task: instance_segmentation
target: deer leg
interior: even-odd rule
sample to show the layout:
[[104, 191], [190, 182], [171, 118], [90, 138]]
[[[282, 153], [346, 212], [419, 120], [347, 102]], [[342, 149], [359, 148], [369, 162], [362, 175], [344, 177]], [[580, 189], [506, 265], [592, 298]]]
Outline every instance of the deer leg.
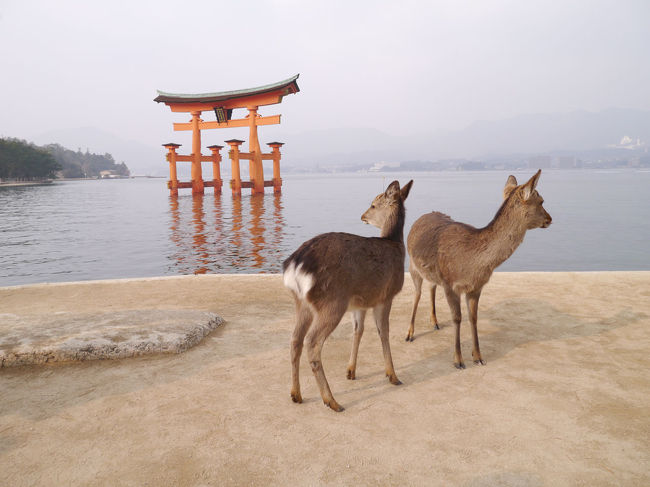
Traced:
[[432, 284], [430, 289], [431, 309], [430, 319], [432, 324], [436, 330], [440, 329], [437, 319], [436, 314], [436, 306], [435, 302], [436, 290], [437, 285]]
[[390, 347], [389, 336], [389, 318], [392, 302], [388, 301], [373, 308], [373, 313], [378, 332], [381, 340], [385, 364], [386, 375], [391, 383], [395, 385], [400, 385], [401, 383], [397, 377], [394, 369]]
[[460, 343], [461, 308], [460, 307], [460, 296], [450, 288], [445, 288], [445, 294], [451, 311], [452, 317], [455, 327], [455, 343], [454, 364], [457, 369], [464, 369], [465, 365], [462, 358]]
[[308, 358], [322, 397], [324, 404], [338, 412], [343, 411], [343, 409], [335, 400], [332, 394], [322, 366], [321, 353], [323, 344], [326, 339], [337, 326], [346, 310], [347, 304], [342, 306], [326, 307], [316, 313], [316, 321], [307, 334], [306, 339]]
[[347, 378], [351, 380], [355, 380], [358, 350], [360, 341], [364, 331], [364, 323], [366, 312], [366, 310], [356, 310], [353, 312], [354, 328], [353, 344], [349, 364], [347, 370]]
[[419, 302], [421, 293], [421, 289], [423, 280], [422, 276], [410, 265], [409, 271], [415, 288], [414, 299], [413, 307], [412, 312], [410, 324], [407, 335], [405, 341], [414, 341], [414, 325], [417, 309]]
[[301, 301], [296, 296], [296, 325], [293, 332], [291, 342], [292, 385], [291, 393], [291, 397], [294, 402], [299, 403], [303, 402], [300, 390], [299, 375], [299, 368], [301, 355], [305, 336], [311, 325], [313, 320], [313, 315], [308, 304]]
[[477, 329], [477, 320], [478, 304], [480, 296], [480, 291], [478, 292], [466, 294], [466, 300], [471, 327], [473, 340], [473, 349], [472, 353], [474, 362], [476, 364], [486, 365], [482, 359], [480, 351]]

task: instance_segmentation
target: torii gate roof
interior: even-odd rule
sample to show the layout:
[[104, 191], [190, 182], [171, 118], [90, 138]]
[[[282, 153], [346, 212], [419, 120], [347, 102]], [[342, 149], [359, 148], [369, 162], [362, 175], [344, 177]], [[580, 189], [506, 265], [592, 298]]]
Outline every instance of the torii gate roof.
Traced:
[[169, 93], [157, 90], [158, 94], [154, 101], [168, 104], [189, 103], [202, 103], [223, 102], [246, 98], [273, 92], [279, 92], [279, 102], [284, 95], [300, 92], [297, 82], [299, 74], [282, 81], [258, 87], [246, 89], [230, 91], [196, 94], [185, 94]]

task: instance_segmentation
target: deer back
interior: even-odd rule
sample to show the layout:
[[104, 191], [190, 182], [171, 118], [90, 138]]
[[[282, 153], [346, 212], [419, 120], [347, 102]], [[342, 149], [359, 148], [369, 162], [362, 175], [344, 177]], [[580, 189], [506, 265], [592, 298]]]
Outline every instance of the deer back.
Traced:
[[295, 281], [310, 284], [299, 289], [296, 285], [288, 286], [317, 308], [332, 300], [347, 300], [353, 308], [366, 308], [371, 307], [392, 297], [400, 291], [403, 285], [404, 273], [403, 267], [405, 252], [403, 243], [384, 238], [369, 238], [347, 233], [326, 233], [313, 238], [305, 243], [284, 262], [285, 284], [291, 284], [291, 275], [296, 275]]
[[479, 230], [469, 225], [455, 221], [448, 216], [438, 212], [432, 212], [422, 216], [414, 223], [409, 233], [407, 242], [409, 255], [411, 263], [422, 276], [430, 282], [454, 287], [461, 286], [466, 289], [473, 282], [484, 280], [483, 273], [476, 262], [480, 249], [484, 246], [478, 237]]

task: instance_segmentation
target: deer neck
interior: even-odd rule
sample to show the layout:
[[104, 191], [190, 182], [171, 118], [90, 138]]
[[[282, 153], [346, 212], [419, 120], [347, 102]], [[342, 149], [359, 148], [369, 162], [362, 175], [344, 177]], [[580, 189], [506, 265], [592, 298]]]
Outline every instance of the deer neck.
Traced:
[[482, 256], [482, 264], [493, 270], [510, 257], [516, 249], [523, 241], [527, 229], [524, 221], [517, 217], [511, 207], [509, 198], [503, 204], [491, 222], [484, 228], [480, 230], [481, 238], [484, 242]]
[[403, 230], [405, 219], [405, 211], [402, 204], [398, 204], [388, 216], [381, 230], [381, 237], [391, 240], [403, 243]]

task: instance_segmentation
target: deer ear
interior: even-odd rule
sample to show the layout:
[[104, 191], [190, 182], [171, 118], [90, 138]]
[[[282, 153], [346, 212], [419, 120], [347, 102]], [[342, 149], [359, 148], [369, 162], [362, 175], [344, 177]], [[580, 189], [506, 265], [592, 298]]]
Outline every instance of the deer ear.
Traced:
[[531, 177], [531, 179], [525, 183], [522, 187], [522, 195], [524, 200], [528, 200], [533, 193], [537, 185], [539, 178], [541, 174], [541, 169], [539, 169], [535, 175]]
[[385, 196], [390, 199], [397, 199], [400, 195], [400, 189], [399, 182], [395, 179], [388, 187], [385, 191]]
[[508, 198], [508, 197], [517, 186], [518, 184], [516, 179], [514, 175], [510, 175], [507, 180], [506, 184], [503, 190], [503, 196], [504, 200]]
[[410, 180], [405, 186], [403, 186], [400, 192], [401, 194], [401, 199], [404, 201], [408, 196], [414, 180]]

